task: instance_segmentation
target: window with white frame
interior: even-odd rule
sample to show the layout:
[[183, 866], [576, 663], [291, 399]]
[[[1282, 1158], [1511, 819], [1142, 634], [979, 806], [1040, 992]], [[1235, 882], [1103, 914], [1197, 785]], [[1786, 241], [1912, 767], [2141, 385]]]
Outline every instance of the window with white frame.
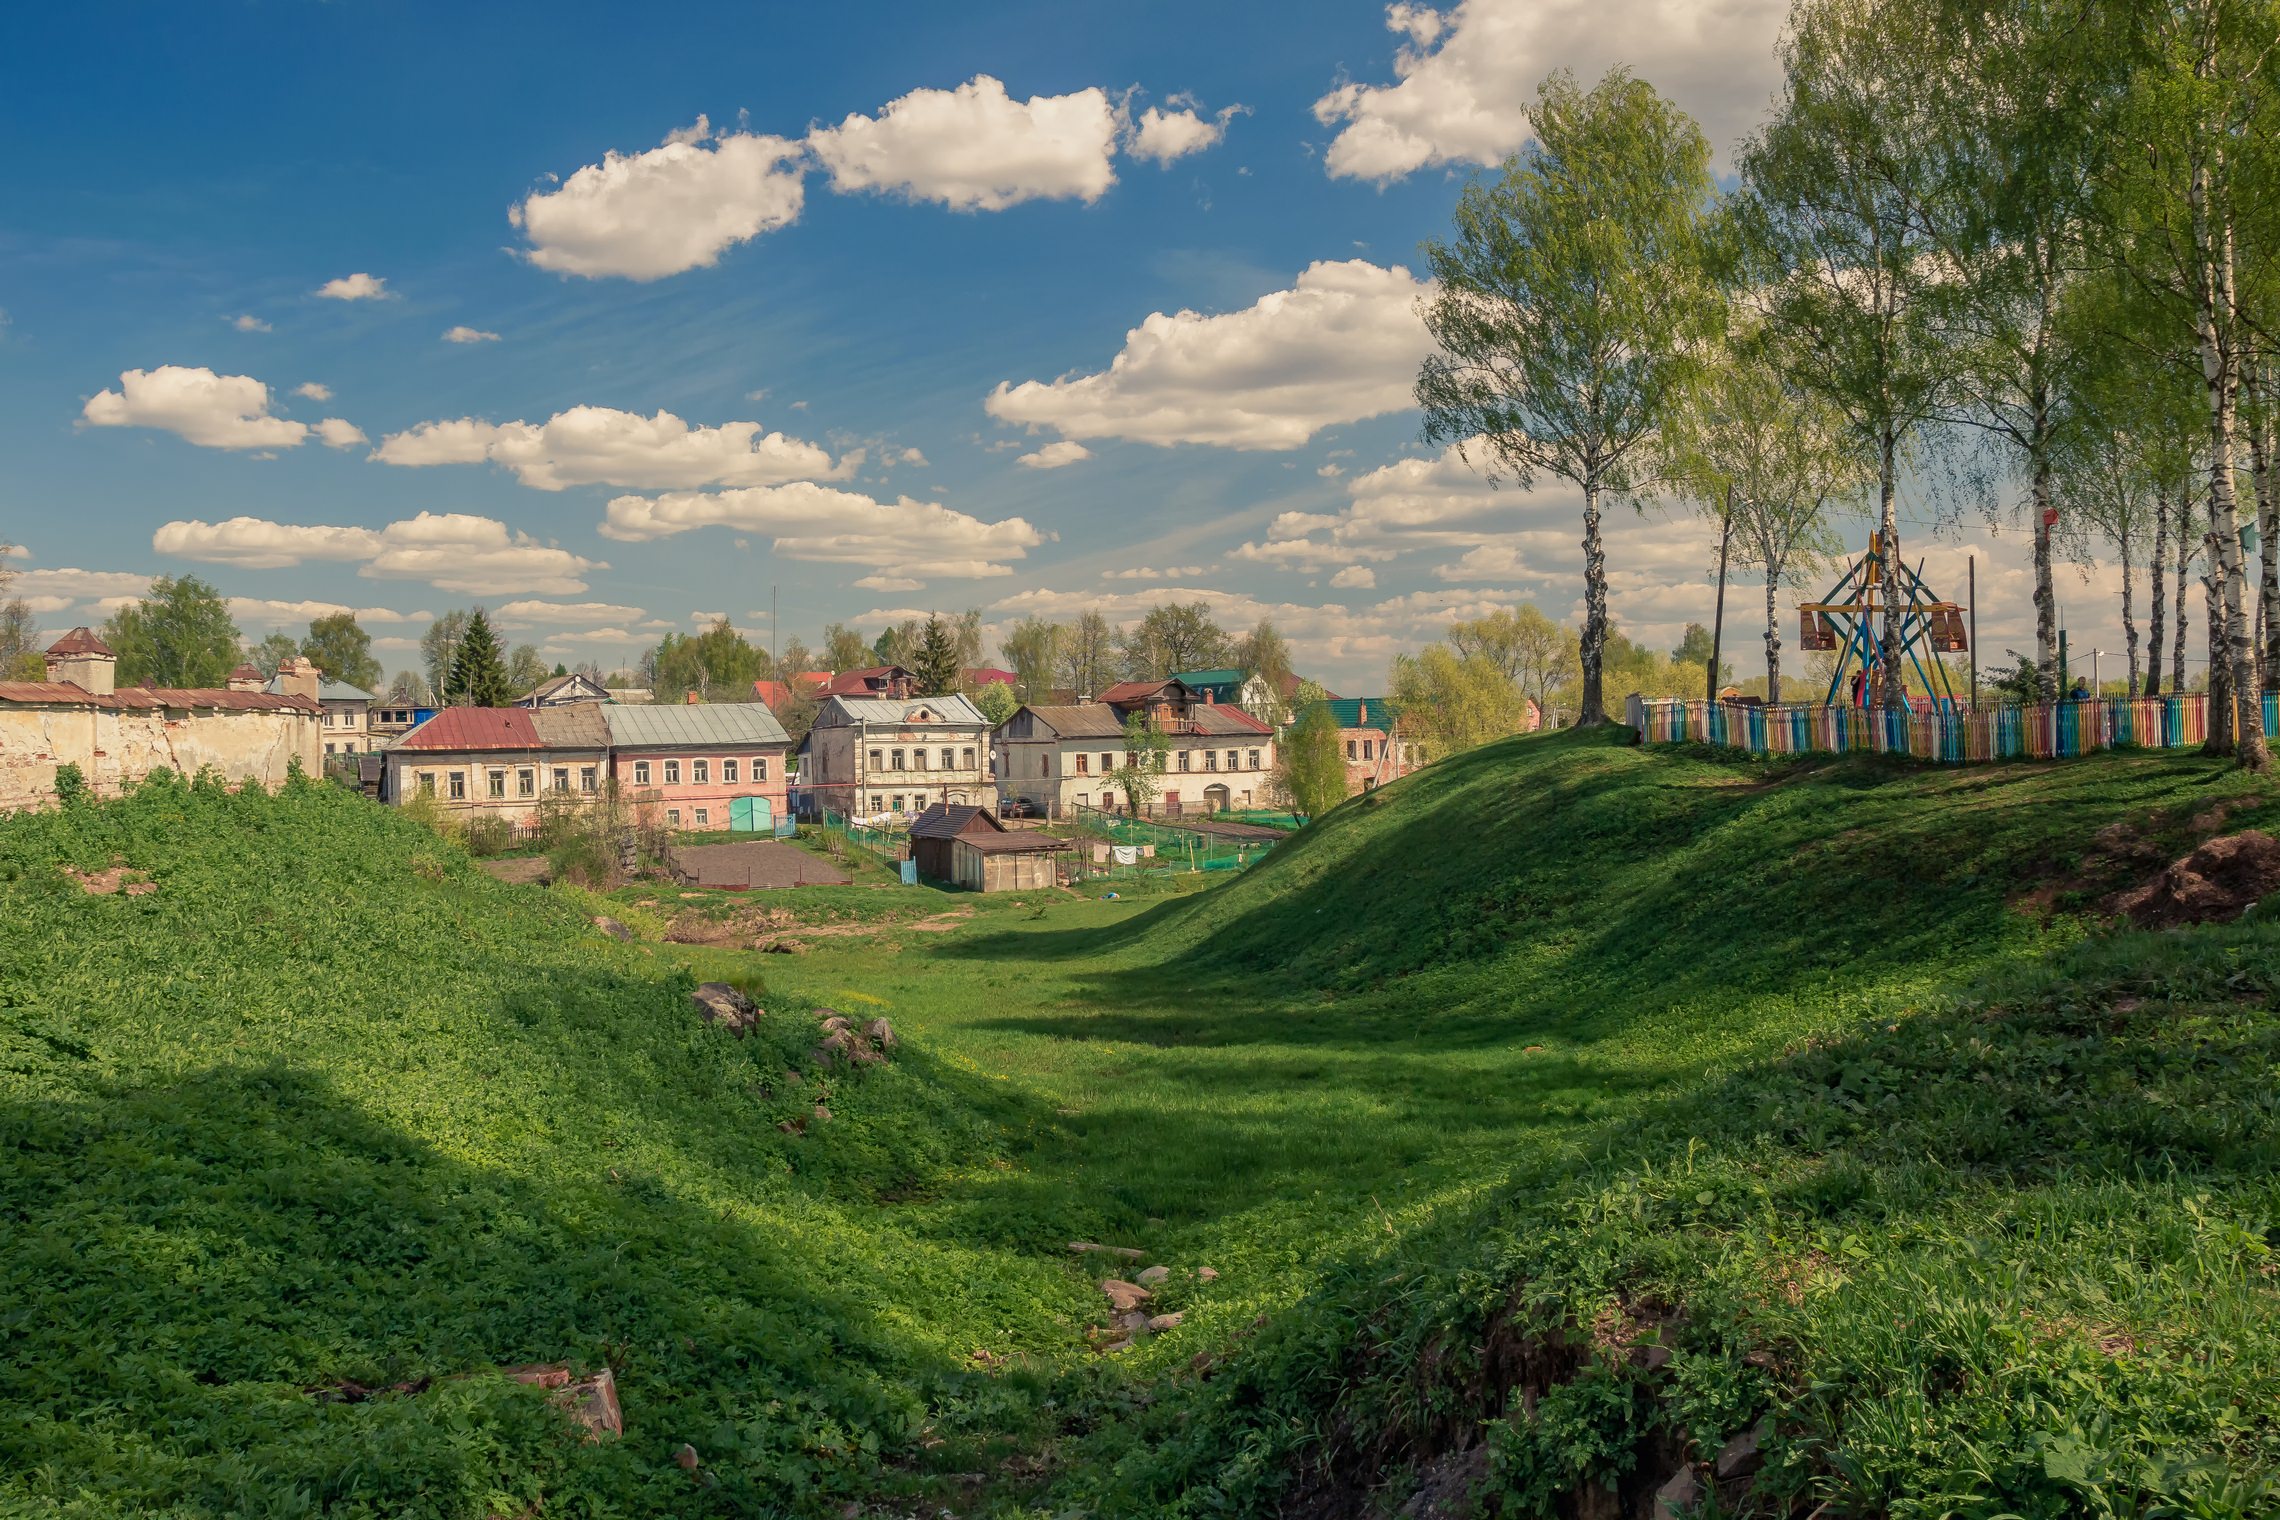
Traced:
[[580, 769], [580, 790], [586, 793], [594, 793], [597, 789], [597, 768], [593, 766], [585, 766]]
[[709, 762], [704, 759], [696, 759], [691, 762], [693, 784], [709, 784], [710, 769]]
[[449, 796], [453, 801], [466, 800], [466, 775], [460, 771], [453, 771], [449, 777]]
[[517, 795], [521, 798], [530, 798], [536, 796], [536, 772], [534, 768], [522, 768], [517, 770]]
[[565, 792], [569, 790], [569, 779], [570, 773], [568, 767], [557, 767], [553, 769], [552, 780], [553, 789], [558, 792]]
[[504, 770], [493, 770], [488, 773], [488, 794], [491, 798], [502, 799], [506, 796], [506, 774]]
[[752, 768], [751, 772], [753, 781], [757, 783], [765, 783], [769, 778], [768, 762], [766, 758], [756, 757], [751, 762]]
[[681, 779], [681, 771], [680, 762], [676, 759], [669, 759], [662, 762], [663, 782], [668, 785], [678, 785]]
[[681, 811], [677, 808], [668, 808], [666, 812], [666, 818], [669, 825], [677, 828], [681, 821]]
[[722, 783], [733, 785], [739, 783], [740, 762], [734, 758], [724, 758], [721, 762], [722, 777]]
[[700, 807], [694, 810], [695, 824], [700, 827], [709, 826], [710, 812], [709, 808]]
[[649, 762], [645, 760], [636, 760], [633, 765], [633, 776], [635, 785], [645, 787], [651, 784], [651, 767]]
[[436, 793], [436, 782], [435, 773], [431, 771], [423, 771], [418, 774], [418, 789], [423, 795], [432, 796]]

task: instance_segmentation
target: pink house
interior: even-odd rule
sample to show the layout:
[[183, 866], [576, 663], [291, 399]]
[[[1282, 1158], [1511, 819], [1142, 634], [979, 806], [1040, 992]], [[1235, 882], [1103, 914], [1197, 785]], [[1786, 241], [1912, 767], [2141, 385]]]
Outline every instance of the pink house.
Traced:
[[767, 830], [786, 816], [788, 735], [765, 703], [666, 706], [605, 705], [600, 709], [609, 731], [609, 763], [619, 794], [637, 806], [645, 820], [673, 830]]

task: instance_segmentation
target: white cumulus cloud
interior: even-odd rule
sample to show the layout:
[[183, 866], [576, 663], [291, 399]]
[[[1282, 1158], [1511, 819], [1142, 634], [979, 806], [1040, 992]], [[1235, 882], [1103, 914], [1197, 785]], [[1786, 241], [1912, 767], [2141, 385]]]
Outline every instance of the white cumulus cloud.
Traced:
[[1169, 110], [1151, 106], [1141, 112], [1134, 125], [1125, 149], [1130, 155], [1166, 166], [1180, 158], [1209, 149], [1224, 140], [1229, 120], [1244, 108], [1230, 106], [1213, 115], [1205, 115], [1194, 103], [1175, 98]]
[[1329, 583], [1331, 587], [1339, 589], [1367, 589], [1376, 587], [1376, 572], [1367, 566], [1355, 565], [1340, 570], [1332, 576]]
[[773, 552], [790, 560], [868, 565], [873, 575], [908, 581], [980, 578], [1012, 573], [1005, 560], [1020, 558], [1044, 540], [1038, 530], [1019, 516], [988, 522], [943, 506], [906, 497], [890, 502], [808, 481], [703, 494], [675, 493], [657, 497], [621, 496], [608, 502], [602, 535], [620, 541], [651, 541], [709, 526], [771, 536]]
[[775, 484], [798, 479], [833, 478], [856, 467], [847, 459], [835, 465], [826, 449], [746, 421], [696, 427], [663, 410], [650, 417], [606, 407], [578, 406], [537, 424], [523, 421], [494, 424], [470, 418], [423, 423], [383, 439], [374, 456], [387, 464], [414, 467], [491, 461], [513, 471], [525, 486], [551, 491], [592, 483], [659, 489]]
[[1035, 451], [1018, 456], [1014, 462], [1019, 465], [1038, 470], [1050, 470], [1064, 467], [1092, 458], [1092, 452], [1083, 445], [1072, 440], [1065, 439], [1050, 443]]
[[500, 626], [514, 628], [542, 626], [641, 622], [646, 616], [644, 610], [635, 606], [601, 602], [570, 603], [539, 600], [515, 600], [502, 605], [491, 613], [492, 622]]
[[1297, 449], [1324, 428], [1410, 407], [1415, 373], [1431, 345], [1414, 306], [1429, 286], [1403, 269], [1357, 261], [1317, 262], [1300, 275], [1292, 289], [1271, 292], [1246, 309], [1218, 315], [1155, 312], [1130, 333], [1107, 370], [1049, 381], [1001, 382], [986, 401], [988, 411], [1002, 421], [1052, 429], [1070, 438], [1119, 437], [1157, 444], [1198, 443], [1250, 450]]
[[271, 323], [250, 314], [240, 314], [227, 319], [236, 331], [248, 333], [266, 333], [272, 330]]
[[464, 325], [454, 325], [443, 334], [443, 341], [455, 344], [471, 344], [500, 341], [500, 333], [483, 330]]
[[327, 281], [314, 292], [318, 297], [346, 301], [384, 299], [389, 293], [386, 289], [386, 280], [362, 271]]
[[1407, 40], [1395, 52], [1392, 84], [1341, 83], [1314, 103], [1317, 120], [1340, 129], [1324, 157], [1329, 174], [1384, 182], [1438, 163], [1494, 164], [1522, 148], [1530, 137], [1525, 112], [1540, 81], [1557, 67], [1570, 67], [1587, 87], [1614, 65], [1626, 65], [1699, 120], [1721, 156], [1758, 123], [1778, 78], [1777, 43], [1789, 0], [1465, 0], [1447, 12], [1414, 3], [1388, 6], [1387, 27]]
[[714, 137], [702, 116], [693, 128], [675, 132], [656, 148], [634, 154], [606, 153], [602, 163], [582, 166], [556, 189], [534, 191], [509, 211], [509, 221], [525, 234], [528, 260], [539, 268], [590, 278], [616, 276], [644, 282], [714, 264], [726, 249], [797, 220], [804, 202], [801, 146], [787, 139], [743, 132]]
[[249, 569], [283, 568], [311, 561], [360, 562], [359, 575], [370, 578], [422, 580], [439, 589], [481, 596], [521, 594], [559, 596], [585, 591], [587, 573], [609, 567], [514, 532], [494, 519], [462, 514], [422, 513], [376, 530], [351, 526], [281, 524], [245, 515], [215, 523], [194, 520], [167, 522], [153, 535], [154, 550], [192, 560]]
[[107, 427], [140, 426], [171, 431], [197, 446], [224, 449], [284, 449], [298, 446], [310, 432], [306, 424], [270, 415], [270, 389], [254, 377], [221, 375], [207, 368], [164, 365], [152, 370], [132, 370], [122, 373], [118, 390], [104, 389], [85, 403], [82, 414], [87, 425]]
[[336, 418], [323, 418], [315, 425], [314, 430], [323, 444], [333, 449], [348, 449], [368, 442], [367, 436], [360, 428], [344, 419]]
[[1070, 198], [1094, 202], [1113, 185], [1118, 116], [1106, 93], [1095, 86], [1066, 95], [1013, 100], [999, 79], [979, 75], [952, 90], [919, 88], [887, 104], [876, 117], [850, 113], [838, 126], [812, 128], [807, 143], [842, 194], [868, 190], [900, 193], [913, 200], [935, 200], [954, 210], [1001, 210], [1031, 199]]
[[332, 400], [333, 392], [329, 387], [317, 382], [305, 382], [294, 388], [294, 395], [321, 402]]

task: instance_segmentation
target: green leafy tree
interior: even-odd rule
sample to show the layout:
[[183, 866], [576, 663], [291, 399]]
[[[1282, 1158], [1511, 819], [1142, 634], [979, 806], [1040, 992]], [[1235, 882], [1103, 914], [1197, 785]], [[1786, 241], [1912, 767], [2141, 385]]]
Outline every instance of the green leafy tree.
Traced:
[[1004, 723], [1021, 705], [1013, 689], [1000, 682], [992, 682], [981, 687], [973, 699], [976, 707], [993, 727]]
[[1118, 679], [1118, 651], [1123, 635], [1095, 609], [1088, 609], [1064, 629], [1057, 653], [1060, 683], [1081, 698], [1095, 697]]
[[391, 681], [384, 695], [385, 702], [394, 706], [424, 707], [434, 705], [434, 694], [422, 673], [408, 670], [398, 672]]
[[299, 656], [301, 646], [289, 635], [281, 631], [273, 630], [245, 651], [246, 661], [259, 670], [265, 679], [273, 679], [284, 661]]
[[[1673, 664], [1693, 670], [1706, 670], [1712, 655], [1713, 637], [1707, 625], [1689, 621], [1684, 628], [1680, 644], [1670, 653]], [[1723, 686], [1733, 679], [1733, 666], [1721, 659], [1712, 685]]]
[[1161, 779], [1169, 766], [1170, 736], [1149, 722], [1144, 713], [1134, 712], [1127, 717], [1124, 726], [1125, 751], [1122, 763], [1111, 779], [1112, 786], [1125, 793], [1129, 811], [1136, 816], [1143, 814], [1161, 790]]
[[448, 691], [459, 644], [464, 636], [470, 617], [468, 610], [454, 609], [433, 620], [420, 639], [420, 653], [430, 691], [440, 696]]
[[220, 687], [238, 662], [240, 636], [223, 599], [213, 586], [195, 577], [160, 577], [153, 580], [148, 597], [120, 608], [103, 626], [102, 639], [117, 655], [116, 679], [119, 685], [145, 684], [166, 687]]
[[910, 618], [886, 629], [874, 640], [868, 665], [898, 666], [909, 670], [916, 664], [924, 634], [925, 620]]
[[702, 702], [735, 702], [751, 700], [752, 683], [761, 677], [766, 659], [723, 616], [696, 636], [668, 634], [652, 652], [653, 672], [650, 683], [658, 702], [680, 702], [693, 693]]
[[[1662, 440], [1665, 478], [1704, 514], [1720, 520], [1736, 565], [1761, 569], [1764, 576], [1764, 637], [1769, 701], [1780, 701], [1781, 649], [1778, 592], [1826, 562], [1839, 548], [1830, 520], [1835, 508], [1865, 493], [1867, 478], [1843, 416], [1820, 397], [1790, 382], [1749, 332], [1728, 335], [1691, 377], [1687, 392]], [[1680, 663], [1707, 670], [1708, 645], [1696, 655], [1673, 656]], [[1724, 685], [1732, 673], [1724, 670], [1714, 685]]]
[[1015, 695], [1023, 702], [1038, 702], [1055, 686], [1064, 631], [1058, 624], [1031, 615], [1018, 621], [1001, 642], [1001, 657], [1016, 676]]
[[507, 668], [484, 609], [477, 607], [467, 615], [442, 695], [447, 704], [457, 706], [498, 707], [509, 705], [516, 694], [510, 684]]
[[912, 671], [918, 694], [930, 696], [956, 693], [963, 682], [963, 668], [956, 632], [953, 624], [938, 616], [930, 616], [921, 627], [913, 660], [906, 666]]
[[1211, 618], [1207, 604], [1199, 601], [1186, 604], [1163, 604], [1149, 610], [1134, 627], [1124, 633], [1120, 641], [1124, 677], [1135, 680], [1159, 680], [1181, 671], [1224, 666], [1230, 658], [1233, 646], [1226, 632]]
[[1955, 189], [1937, 147], [1934, 97], [1951, 87], [1937, 41], [1921, 25], [1893, 24], [1883, 0], [1804, 0], [1783, 49], [1786, 83], [1776, 117], [1745, 150], [1742, 168], [1748, 194], [1739, 206], [1768, 340], [1791, 379], [1844, 416], [1852, 441], [1877, 472], [1884, 619], [1877, 652], [1884, 703], [1897, 708], [1904, 700], [1900, 629], [1898, 483], [1910, 444], [1952, 395], [1962, 358], [1951, 323], [1961, 294], [1932, 229], [1937, 201]]
[[1427, 742], [1436, 755], [1454, 754], [1520, 732], [1525, 726], [1525, 702], [1515, 683], [1495, 663], [1480, 656], [1462, 657], [1446, 645], [1434, 643], [1414, 654], [1395, 657], [1389, 696], [1402, 715], [1402, 725], [1412, 739]]
[[1317, 701], [1300, 706], [1295, 721], [1278, 741], [1274, 789], [1293, 813], [1309, 819], [1319, 816], [1346, 798], [1347, 780], [1336, 721], [1326, 701]]
[[315, 663], [327, 678], [368, 691], [375, 691], [385, 676], [381, 664], [371, 653], [372, 639], [358, 624], [353, 613], [345, 611], [311, 620], [308, 636], [300, 643], [299, 654]]
[[796, 677], [816, 669], [819, 656], [813, 651], [795, 634], [772, 659], [771, 677], [791, 687], [797, 684]]
[[517, 699], [529, 693], [548, 678], [552, 672], [535, 647], [528, 644], [520, 644], [513, 647], [508, 659], [508, 683]]
[[1477, 619], [1457, 622], [1449, 627], [1445, 640], [1461, 657], [1486, 659], [1516, 685], [1523, 695], [1535, 701], [1540, 712], [1549, 713], [1553, 691], [1580, 680], [1579, 639], [1575, 629], [1553, 621], [1531, 603], [1511, 609], [1498, 609]]
[[834, 621], [824, 628], [823, 666], [836, 673], [865, 668], [877, 663], [871, 646], [856, 630]]
[[0, 680], [45, 680], [45, 660], [37, 623], [26, 601], [12, 592], [16, 573], [9, 563], [14, 546], [0, 540]]
[[1480, 457], [1490, 478], [1527, 487], [1546, 473], [1570, 481], [1583, 493], [1585, 621], [1579, 645], [1582, 724], [1604, 722], [1601, 665], [1607, 627], [1607, 579], [1601, 529], [1603, 498], [1642, 490], [1651, 480], [1651, 445], [1714, 312], [1709, 279], [1710, 148], [1697, 124], [1645, 84], [1616, 69], [1586, 94], [1564, 70], [1543, 81], [1529, 115], [1536, 143], [1491, 181], [1466, 187], [1450, 240], [1425, 245], [1436, 287], [1423, 312], [1436, 349], [1416, 382], [1426, 438]]
[[1289, 646], [1270, 619], [1261, 619], [1250, 632], [1234, 642], [1231, 659], [1237, 668], [1264, 680], [1273, 694], [1268, 710], [1252, 713], [1262, 721], [1278, 724], [1284, 720], [1283, 687], [1292, 674], [1292, 661]]

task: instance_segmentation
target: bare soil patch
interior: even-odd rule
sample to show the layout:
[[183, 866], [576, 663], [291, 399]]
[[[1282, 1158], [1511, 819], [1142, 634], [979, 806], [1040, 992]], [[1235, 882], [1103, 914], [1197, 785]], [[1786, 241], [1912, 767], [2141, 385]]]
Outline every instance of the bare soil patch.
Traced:
[[2267, 896], [2280, 891], [2280, 841], [2259, 830], [2247, 830], [2207, 841], [2148, 880], [2107, 900], [2106, 906], [2141, 927], [2168, 927], [2187, 924], [2232, 922]]
[[115, 856], [111, 865], [95, 872], [84, 872], [67, 865], [62, 868], [64, 874], [90, 895], [144, 895], [157, 891], [157, 884], [147, 873], [128, 867]]
[[800, 847], [762, 839], [717, 845], [682, 846], [672, 856], [694, 886], [729, 890], [764, 890], [806, 885], [839, 885], [852, 880], [845, 870]]

